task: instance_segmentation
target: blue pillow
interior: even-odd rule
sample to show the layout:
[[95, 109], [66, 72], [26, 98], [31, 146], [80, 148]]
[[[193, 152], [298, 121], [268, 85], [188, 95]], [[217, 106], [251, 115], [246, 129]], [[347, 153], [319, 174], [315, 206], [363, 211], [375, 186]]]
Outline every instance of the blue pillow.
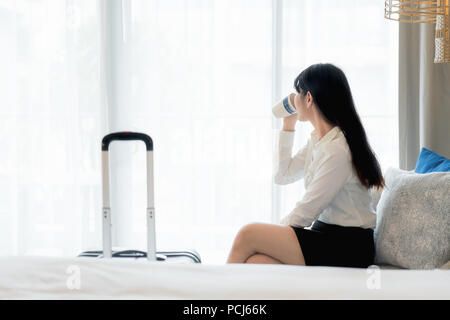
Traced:
[[418, 173], [441, 172], [450, 172], [450, 160], [428, 149], [423, 147], [421, 151], [418, 159], [416, 165], [415, 172]]

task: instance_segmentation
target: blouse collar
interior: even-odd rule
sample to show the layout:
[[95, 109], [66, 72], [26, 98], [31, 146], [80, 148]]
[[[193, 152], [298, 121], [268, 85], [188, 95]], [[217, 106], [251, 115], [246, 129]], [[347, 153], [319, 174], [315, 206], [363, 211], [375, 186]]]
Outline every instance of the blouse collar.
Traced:
[[325, 143], [334, 139], [337, 135], [342, 133], [341, 128], [340, 130], [339, 126], [334, 126], [333, 128], [326, 133], [323, 137], [319, 139], [319, 133], [318, 135], [316, 128], [311, 134], [311, 138], [314, 145], [316, 145], [319, 143]]

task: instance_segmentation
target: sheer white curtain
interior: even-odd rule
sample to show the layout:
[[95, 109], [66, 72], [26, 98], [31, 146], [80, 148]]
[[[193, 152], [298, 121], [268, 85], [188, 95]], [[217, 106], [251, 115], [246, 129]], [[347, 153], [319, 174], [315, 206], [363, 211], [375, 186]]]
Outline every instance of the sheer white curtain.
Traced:
[[[0, 82], [1, 111], [0, 188], [0, 254], [30, 254], [75, 255], [82, 250], [101, 246], [101, 207], [100, 142], [103, 134], [120, 130], [139, 131], [151, 135], [154, 143], [156, 229], [158, 250], [195, 248], [205, 263], [224, 263], [236, 233], [242, 225], [252, 222], [278, 223], [279, 217], [287, 213], [302, 195], [302, 182], [283, 187], [272, 185], [274, 146], [273, 142], [281, 122], [272, 118], [271, 104], [291, 92], [295, 76], [312, 63], [332, 62], [343, 68], [349, 78], [358, 110], [362, 116], [371, 142], [383, 166], [397, 165], [396, 64], [397, 56], [395, 24], [387, 24], [383, 17], [383, 3], [372, 1], [342, 1], [208, 0], [10, 1], [0, 0], [1, 65]], [[111, 146], [111, 202], [114, 230], [114, 245], [145, 249], [145, 150], [143, 144], [114, 142]], [[297, 147], [305, 143], [311, 127], [298, 124]]]
[[97, 2], [89, 0], [65, 1], [56, 0], [28, 1], [18, 0], [10, 1], [0, 0], [0, 218], [0, 254], [76, 255], [84, 246], [96, 243], [101, 239], [99, 233], [101, 189], [99, 152], [101, 135], [106, 131], [105, 123], [106, 115], [100, 67], [100, 30], [98, 20], [99, 10]]
[[[131, 1], [128, 45], [132, 74], [129, 104], [127, 111], [131, 116], [121, 124], [123, 128], [146, 132], [154, 139], [157, 248], [166, 249], [195, 248], [206, 263], [224, 263], [238, 229], [248, 222], [271, 222], [272, 151], [271, 140], [272, 129], [271, 124], [272, 0], [230, 1], [148, 1]], [[124, 236], [129, 245], [137, 246], [145, 242], [142, 227], [138, 237]], [[136, 209], [132, 229], [143, 225], [145, 217]], [[140, 208], [145, 208], [144, 194], [138, 186], [135, 196], [140, 195]], [[123, 192], [120, 201], [127, 201]], [[144, 175], [138, 174], [141, 178], [144, 186]], [[140, 172], [144, 172], [144, 162]]]

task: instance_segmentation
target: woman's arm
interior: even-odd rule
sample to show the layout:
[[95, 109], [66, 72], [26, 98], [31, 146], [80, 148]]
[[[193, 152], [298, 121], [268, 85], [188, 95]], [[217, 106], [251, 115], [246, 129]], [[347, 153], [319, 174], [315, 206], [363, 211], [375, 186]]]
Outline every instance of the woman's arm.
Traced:
[[292, 149], [295, 131], [283, 131], [279, 131], [277, 168], [274, 177], [274, 183], [280, 185], [284, 185], [292, 183], [304, 177], [304, 170], [308, 145], [304, 146], [301, 150], [299, 150], [295, 156], [291, 158]]
[[[304, 175], [304, 171], [307, 149], [308, 145], [299, 150], [295, 156], [291, 158], [292, 149], [295, 132], [295, 126], [298, 120], [298, 115], [296, 113], [283, 118], [283, 130], [279, 133], [277, 169], [274, 178], [274, 183], [280, 185], [284, 185], [292, 183], [301, 179]], [[295, 97], [295, 94], [291, 93], [290, 98], [292, 102]], [[292, 104], [295, 109], [294, 103]]]

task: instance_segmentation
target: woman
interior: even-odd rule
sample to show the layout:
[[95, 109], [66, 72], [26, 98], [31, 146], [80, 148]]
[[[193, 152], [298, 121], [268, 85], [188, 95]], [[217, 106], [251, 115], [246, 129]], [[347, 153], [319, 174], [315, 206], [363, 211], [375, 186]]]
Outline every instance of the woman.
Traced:
[[[384, 181], [379, 164], [367, 140], [366, 134], [355, 108], [349, 84], [342, 70], [331, 64], [315, 64], [306, 69], [295, 79], [294, 86], [298, 94], [290, 94], [297, 112], [283, 119], [283, 130], [279, 132], [278, 158], [278, 169], [274, 179], [276, 184], [285, 185], [304, 178], [305, 188], [304, 197], [288, 215], [282, 219], [281, 225], [254, 223], [246, 225], [239, 231], [234, 241], [227, 263], [257, 263], [354, 267], [364, 268], [370, 266], [373, 262], [375, 252], [374, 248], [373, 231], [376, 221], [376, 216], [371, 204], [370, 187], [384, 188]], [[291, 159], [291, 152], [297, 121], [311, 121], [314, 129], [306, 145]]]

